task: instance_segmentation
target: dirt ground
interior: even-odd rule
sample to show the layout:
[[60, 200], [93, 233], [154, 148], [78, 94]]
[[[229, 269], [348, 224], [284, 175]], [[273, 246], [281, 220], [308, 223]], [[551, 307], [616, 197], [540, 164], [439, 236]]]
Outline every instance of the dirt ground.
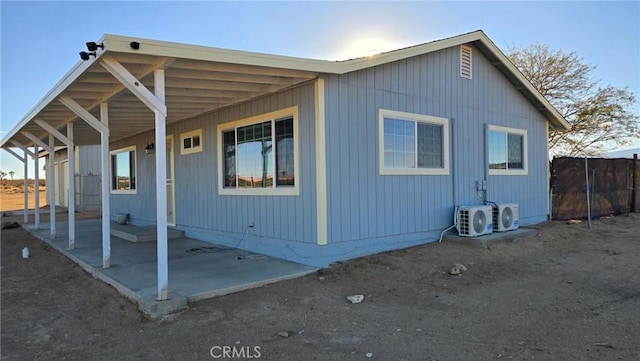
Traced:
[[[24, 193], [23, 191], [24, 187], [23, 180], [3, 180], [0, 184], [0, 211], [21, 210], [24, 208]], [[28, 188], [29, 192], [28, 196], [29, 208], [33, 209], [35, 205], [34, 180], [29, 180]], [[44, 185], [44, 181], [40, 181], [41, 185], [39, 189], [40, 197], [39, 202], [41, 207], [47, 205], [46, 192], [46, 188]]]
[[[536, 227], [537, 235], [514, 243], [495, 244], [485, 247], [450, 243], [430, 244], [341, 263], [312, 275], [192, 304], [189, 310], [162, 321], [146, 320], [135, 306], [110, 287], [91, 277], [70, 261], [19, 228], [1, 231], [1, 343], [3, 360], [211, 360], [216, 359], [317, 360], [640, 360], [640, 213], [593, 221], [593, 230], [588, 230], [585, 223], [547, 222]], [[458, 261], [469, 269], [458, 276], [448, 275], [448, 270]], [[344, 297], [359, 293], [367, 297], [361, 304], [349, 304]], [[27, 245], [32, 257], [23, 260], [20, 250]]]

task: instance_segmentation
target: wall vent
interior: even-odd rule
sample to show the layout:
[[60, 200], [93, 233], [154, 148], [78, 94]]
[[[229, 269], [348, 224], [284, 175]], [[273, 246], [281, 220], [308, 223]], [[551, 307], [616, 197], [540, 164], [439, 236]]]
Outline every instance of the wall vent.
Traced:
[[460, 76], [467, 79], [472, 79], [472, 46], [462, 45], [460, 47]]

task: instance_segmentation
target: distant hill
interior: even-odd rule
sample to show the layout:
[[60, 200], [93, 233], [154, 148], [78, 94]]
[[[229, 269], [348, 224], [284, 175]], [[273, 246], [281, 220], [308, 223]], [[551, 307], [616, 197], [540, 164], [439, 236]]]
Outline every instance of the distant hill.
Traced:
[[633, 158], [633, 154], [638, 154], [640, 157], [640, 148], [629, 148], [631, 149], [619, 150], [613, 151], [602, 154], [600, 157], [605, 158]]

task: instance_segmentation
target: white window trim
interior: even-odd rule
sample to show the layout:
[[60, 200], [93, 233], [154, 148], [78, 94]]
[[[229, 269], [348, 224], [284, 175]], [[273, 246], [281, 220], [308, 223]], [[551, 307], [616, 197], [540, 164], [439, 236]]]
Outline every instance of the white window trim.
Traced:
[[[218, 161], [218, 191], [219, 195], [241, 195], [264, 196], [296, 196], [300, 194], [300, 184], [299, 145], [298, 106], [295, 106], [275, 111], [225, 123], [219, 124], [216, 129]], [[225, 188], [223, 182], [223, 169], [222, 132], [244, 126], [282, 118], [288, 116], [293, 116], [294, 138], [294, 175], [295, 179], [294, 186], [289, 187], [263, 188]], [[275, 133], [273, 136], [275, 145]]]
[[[110, 151], [109, 164], [109, 169], [110, 175], [109, 182], [110, 194], [137, 194], [138, 186], [138, 179], [137, 175], [138, 169], [137, 163], [138, 153], [135, 145], [127, 147], [118, 149]], [[134, 164], [135, 172], [134, 177], [136, 180], [136, 188], [132, 190], [117, 190], [113, 189], [113, 163], [112, 159], [114, 154], [126, 152], [130, 152], [131, 151], [135, 151]]]
[[[489, 168], [489, 175], [519, 175], [524, 176], [528, 175], [528, 148], [527, 131], [525, 130], [500, 126], [490, 125], [488, 127], [489, 131], [503, 132], [509, 134], [519, 135], [523, 137], [522, 151], [523, 161], [523, 169], [493, 169]], [[487, 152], [488, 157], [490, 152], [488, 139], [486, 140]], [[487, 167], [489, 166], [489, 162], [487, 162]]]
[[[450, 153], [449, 130], [449, 119], [427, 115], [404, 112], [383, 109], [379, 109], [379, 171], [380, 175], [450, 175]], [[395, 168], [389, 169], [384, 167], [384, 117], [426, 123], [437, 125], [441, 125], [443, 129], [443, 168]]]
[[[202, 128], [196, 129], [188, 132], [180, 133], [180, 154], [183, 155], [195, 153], [202, 152], [203, 148]], [[192, 138], [197, 135], [198, 137], [199, 135], [200, 143], [197, 147], [192, 146], [191, 148], [187, 149], [184, 148], [184, 139], [188, 138]], [[193, 145], [193, 139], [192, 142]]]

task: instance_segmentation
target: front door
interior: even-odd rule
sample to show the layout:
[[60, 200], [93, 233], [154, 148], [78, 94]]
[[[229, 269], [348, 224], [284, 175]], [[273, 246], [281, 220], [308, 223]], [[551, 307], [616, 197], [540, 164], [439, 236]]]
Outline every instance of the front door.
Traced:
[[176, 225], [175, 210], [174, 175], [173, 140], [173, 136], [168, 136], [166, 142], [166, 174], [167, 196], [167, 221], [168, 225], [174, 226]]

